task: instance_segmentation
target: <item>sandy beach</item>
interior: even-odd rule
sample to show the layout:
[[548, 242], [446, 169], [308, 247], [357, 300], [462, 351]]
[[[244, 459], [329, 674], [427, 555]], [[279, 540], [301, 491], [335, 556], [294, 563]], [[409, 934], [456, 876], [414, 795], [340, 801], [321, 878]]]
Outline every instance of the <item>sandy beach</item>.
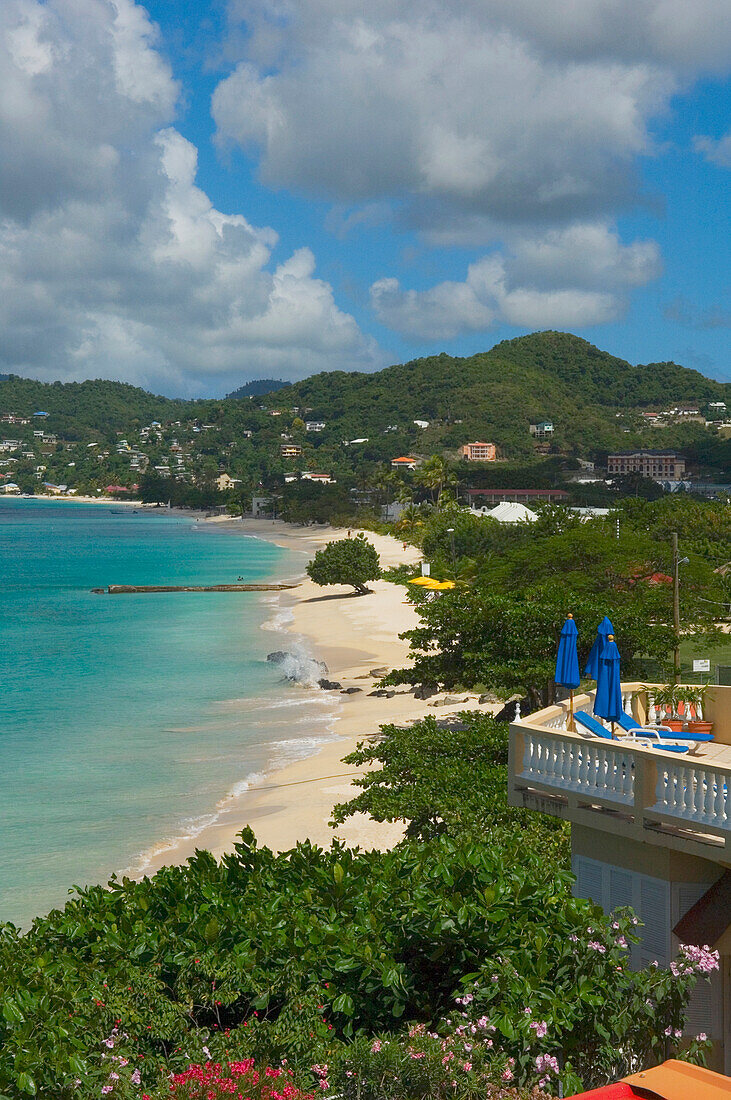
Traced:
[[[413, 606], [406, 599], [403, 587], [382, 580], [370, 583], [372, 594], [355, 597], [347, 587], [319, 588], [304, 575], [304, 565], [322, 545], [347, 535], [347, 531], [326, 527], [296, 527], [280, 521], [218, 518], [205, 521], [272, 541], [281, 546], [302, 552], [303, 571], [301, 587], [278, 596], [279, 608], [292, 611], [291, 634], [305, 637], [314, 656], [327, 664], [329, 679], [362, 691], [351, 695], [339, 694], [340, 708], [335, 720], [336, 739], [324, 745], [316, 754], [269, 773], [256, 786], [228, 800], [221, 808], [217, 820], [192, 839], [164, 846], [147, 857], [143, 871], [148, 874], [167, 864], [184, 862], [197, 848], [208, 849], [217, 857], [232, 849], [237, 835], [247, 824], [252, 827], [259, 843], [283, 852], [304, 838], [328, 847], [335, 836], [351, 846], [388, 848], [404, 835], [400, 823], [378, 823], [363, 815], [357, 815], [335, 830], [328, 824], [333, 806], [358, 792], [351, 784], [358, 771], [341, 760], [361, 741], [377, 735], [382, 724], [453, 713], [456, 707], [432, 706], [434, 700], [419, 701], [402, 686], [392, 698], [368, 696], [378, 679], [371, 671], [408, 665], [408, 643], [397, 635], [419, 623]], [[390, 537], [366, 532], [366, 537], [376, 545], [383, 568], [420, 561], [421, 552]], [[477, 708], [474, 695], [466, 706]]]

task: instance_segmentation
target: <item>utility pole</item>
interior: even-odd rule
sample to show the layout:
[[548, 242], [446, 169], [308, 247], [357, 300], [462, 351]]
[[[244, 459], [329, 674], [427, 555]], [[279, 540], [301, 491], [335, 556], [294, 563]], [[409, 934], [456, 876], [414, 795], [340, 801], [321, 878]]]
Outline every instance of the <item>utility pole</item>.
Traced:
[[679, 569], [678, 536], [677, 532], [672, 532], [673, 573], [673, 626], [675, 634], [674, 661], [674, 682], [678, 683], [680, 679], [680, 653], [679, 646], [680, 624], [679, 589]]

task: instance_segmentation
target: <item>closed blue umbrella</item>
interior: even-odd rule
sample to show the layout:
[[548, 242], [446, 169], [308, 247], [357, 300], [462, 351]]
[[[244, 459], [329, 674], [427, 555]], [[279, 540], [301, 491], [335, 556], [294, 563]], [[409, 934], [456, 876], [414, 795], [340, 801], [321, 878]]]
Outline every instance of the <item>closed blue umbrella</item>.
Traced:
[[610, 721], [614, 724], [620, 717], [623, 712], [623, 703], [621, 687], [620, 662], [620, 655], [612, 634], [607, 636], [606, 644], [599, 661], [596, 692], [593, 711], [595, 715]]
[[614, 628], [609, 618], [605, 616], [597, 629], [597, 635], [589, 655], [584, 671], [585, 676], [596, 680], [598, 678], [599, 666], [599, 660], [606, 644], [608, 635], [614, 635]]
[[568, 728], [574, 731], [573, 706], [573, 690], [580, 685], [580, 677], [577, 648], [578, 631], [572, 615], [570, 613], [562, 627], [557, 653], [555, 673], [555, 683], [570, 689], [569, 717]]

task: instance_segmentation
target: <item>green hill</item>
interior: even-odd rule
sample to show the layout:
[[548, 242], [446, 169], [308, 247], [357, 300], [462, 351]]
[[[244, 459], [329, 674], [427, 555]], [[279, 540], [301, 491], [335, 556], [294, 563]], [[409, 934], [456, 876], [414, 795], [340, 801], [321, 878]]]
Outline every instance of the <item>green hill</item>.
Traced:
[[[468, 439], [494, 440], [509, 457], [533, 454], [528, 424], [547, 418], [556, 424], [555, 442], [572, 451], [589, 453], [638, 443], [637, 435], [651, 431], [639, 423], [625, 423], [624, 412], [654, 406], [695, 403], [703, 407], [711, 400], [726, 400], [731, 408], [731, 385], [713, 381], [692, 370], [670, 363], [633, 366], [568, 333], [543, 332], [500, 343], [488, 352], [461, 359], [444, 354], [390, 367], [372, 375], [338, 372], [316, 375], [278, 391], [270, 400], [278, 407], [304, 406], [312, 409], [311, 415], [337, 427], [341, 437], [372, 436], [394, 426], [423, 448], [454, 447]], [[677, 445], [675, 428], [652, 432], [650, 446]], [[429, 421], [429, 428], [422, 432], [413, 425], [414, 418]]]
[[281, 380], [267, 379], [259, 379], [250, 381], [228, 394], [227, 397], [232, 398], [242, 398], [255, 396], [259, 396], [273, 392], [285, 387], [288, 384]]
[[[692, 460], [721, 471], [730, 464], [730, 443], [700, 423], [684, 423], [653, 430], [641, 415], [642, 410], [692, 404], [704, 410], [710, 400], [725, 400], [731, 409], [731, 387], [671, 362], [634, 366], [571, 334], [548, 331], [502, 342], [486, 352], [463, 358], [442, 354], [396, 365], [372, 374], [336, 371], [315, 375], [291, 385], [264, 379], [242, 386], [227, 398], [186, 402], [156, 396], [128, 384], [98, 380], [75, 383], [44, 383], [12, 376], [0, 382], [0, 412], [30, 416], [39, 409], [50, 413], [46, 426], [61, 438], [87, 440], [102, 432], [110, 441], [156, 419], [166, 425], [184, 422], [173, 430], [211, 463], [230, 463], [224, 449], [235, 445], [243, 470], [264, 480], [281, 466], [279, 454], [282, 434], [300, 433], [308, 464], [351, 474], [368, 463], [383, 462], [409, 449], [425, 454], [455, 450], [461, 443], [476, 439], [496, 442], [503, 458], [533, 461], [535, 450], [529, 423], [547, 419], [556, 425], [551, 447], [568, 455], [595, 458], [618, 447], [682, 448]], [[304, 433], [294, 416], [326, 422], [322, 432]], [[191, 424], [196, 418], [215, 426], [215, 433], [194, 436]], [[237, 445], [245, 433], [254, 433], [243, 452]], [[368, 439], [357, 447], [343, 447], [345, 440]], [[429, 422], [425, 429], [414, 424], [416, 420]]]

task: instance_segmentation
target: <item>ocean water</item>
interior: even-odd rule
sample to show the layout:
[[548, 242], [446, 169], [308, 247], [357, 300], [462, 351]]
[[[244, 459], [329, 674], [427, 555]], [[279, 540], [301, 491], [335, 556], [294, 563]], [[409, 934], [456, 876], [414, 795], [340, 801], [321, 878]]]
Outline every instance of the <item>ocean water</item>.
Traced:
[[203, 584], [287, 580], [302, 570], [303, 556], [258, 539], [215, 529], [170, 514], [116, 513], [102, 506], [18, 500], [0, 500], [0, 919], [27, 925], [33, 916], [65, 902], [71, 885], [105, 881], [113, 870], [144, 867], [144, 854], [162, 841], [196, 833], [214, 819], [220, 805], [274, 765], [304, 755], [332, 735], [332, 696], [282, 681], [282, 670], [265, 660], [268, 650], [293, 648], [276, 594], [182, 594], [97, 595], [90, 589], [111, 584]]

